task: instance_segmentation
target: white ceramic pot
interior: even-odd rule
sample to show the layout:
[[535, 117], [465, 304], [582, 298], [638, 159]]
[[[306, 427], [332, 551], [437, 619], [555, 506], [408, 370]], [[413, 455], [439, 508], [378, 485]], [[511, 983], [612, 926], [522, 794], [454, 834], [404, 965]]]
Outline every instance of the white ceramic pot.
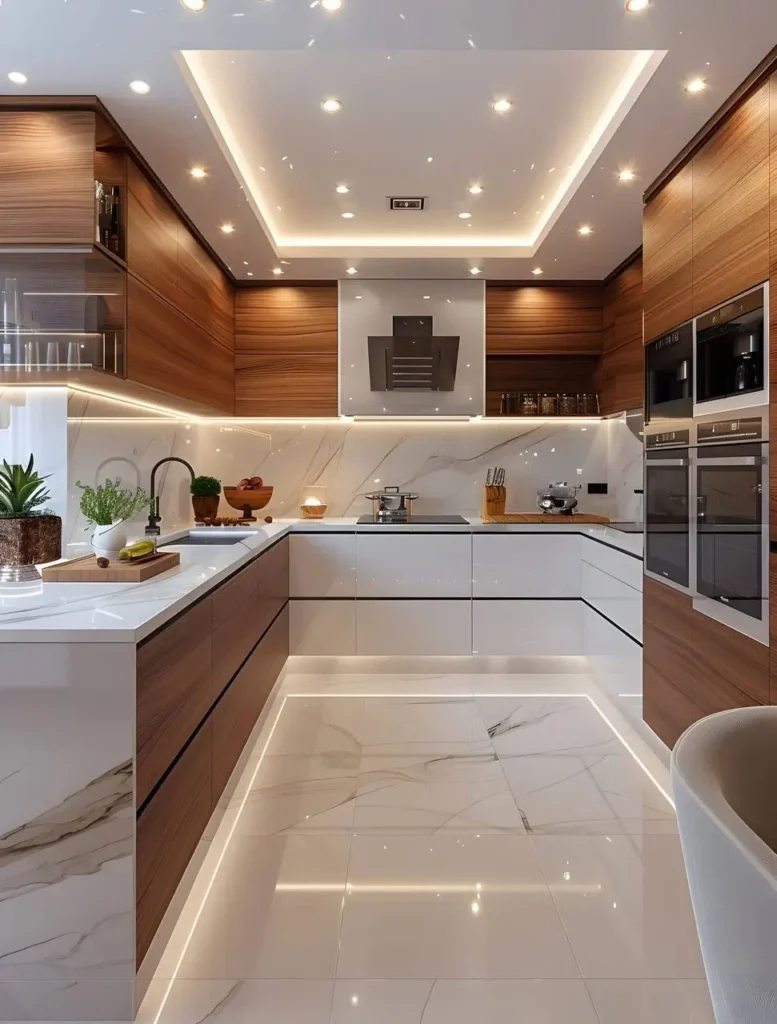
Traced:
[[91, 538], [91, 543], [94, 553], [98, 557], [104, 557], [117, 561], [120, 550], [127, 545], [127, 536], [123, 521], [118, 521], [110, 525], [97, 525]]

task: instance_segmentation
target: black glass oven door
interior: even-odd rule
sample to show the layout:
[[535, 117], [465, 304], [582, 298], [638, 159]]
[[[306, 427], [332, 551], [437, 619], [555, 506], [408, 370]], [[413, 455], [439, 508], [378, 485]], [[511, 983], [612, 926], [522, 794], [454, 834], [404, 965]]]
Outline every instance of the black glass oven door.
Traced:
[[762, 618], [764, 501], [763, 496], [765, 462], [760, 445], [720, 446], [698, 451], [697, 474], [697, 574], [696, 588], [698, 593], [759, 620]]
[[648, 571], [683, 587], [689, 587], [689, 461], [687, 449], [646, 453], [645, 474], [645, 566]]

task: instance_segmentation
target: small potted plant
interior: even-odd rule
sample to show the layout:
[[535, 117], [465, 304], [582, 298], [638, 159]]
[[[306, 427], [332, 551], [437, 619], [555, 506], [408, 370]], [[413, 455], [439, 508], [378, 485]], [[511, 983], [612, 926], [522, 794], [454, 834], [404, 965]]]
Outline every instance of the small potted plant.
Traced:
[[122, 488], [120, 477], [114, 480], [106, 479], [105, 484], [92, 487], [77, 481], [77, 485], [83, 492], [80, 501], [80, 509], [89, 524], [96, 527], [90, 539], [95, 556], [116, 560], [121, 549], [127, 546], [126, 532], [123, 528], [124, 523], [131, 520], [140, 510], [149, 509], [150, 499], [146, 491], [139, 486], [134, 490]]
[[44, 483], [46, 477], [41, 477], [34, 468], [34, 459], [32, 454], [26, 467], [19, 464], [10, 464], [4, 460], [0, 472], [0, 581], [20, 581], [36, 579], [40, 576], [35, 564], [55, 561], [61, 557], [61, 519], [43, 508], [50, 499], [50, 493]]
[[199, 522], [217, 516], [221, 492], [221, 480], [208, 476], [196, 476], [191, 484], [190, 488], [195, 521]]

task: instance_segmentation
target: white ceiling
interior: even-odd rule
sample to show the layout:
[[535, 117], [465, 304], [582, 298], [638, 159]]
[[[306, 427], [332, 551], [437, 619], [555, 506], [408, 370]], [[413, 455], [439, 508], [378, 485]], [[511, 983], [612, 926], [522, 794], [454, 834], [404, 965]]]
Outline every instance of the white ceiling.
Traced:
[[[286, 280], [342, 277], [351, 265], [364, 277], [456, 278], [478, 265], [488, 279], [531, 279], [532, 267], [543, 267], [545, 279], [601, 279], [641, 242], [641, 192], [777, 41], [777, 2], [770, 0], [653, 0], [647, 12], [627, 14], [621, 0], [348, 0], [342, 11], [331, 15], [309, 0], [210, 0], [204, 14], [188, 13], [177, 0], [0, 0], [0, 94], [97, 94], [237, 277], [264, 280], [282, 265]], [[429, 208], [421, 214], [387, 212], [386, 195], [427, 195]], [[682, 89], [692, 75], [704, 75], [710, 88], [693, 97]], [[500, 95], [514, 100], [513, 111], [500, 117], [489, 106]], [[339, 114], [325, 114], [318, 104], [333, 94], [344, 103]], [[127, 85], [140, 77], [152, 86], [148, 96], [135, 96]], [[28, 84], [14, 87], [5, 76], [13, 69], [28, 75]], [[637, 179], [625, 185], [615, 175], [623, 167], [634, 167]], [[207, 167], [208, 177], [196, 182], [187, 172], [194, 163]], [[577, 236], [581, 223], [593, 224], [592, 236]], [[219, 231], [226, 220], [236, 225], [231, 236]], [[484, 187], [476, 197], [466, 191], [473, 182]], [[339, 183], [349, 184], [349, 195], [335, 194]]]

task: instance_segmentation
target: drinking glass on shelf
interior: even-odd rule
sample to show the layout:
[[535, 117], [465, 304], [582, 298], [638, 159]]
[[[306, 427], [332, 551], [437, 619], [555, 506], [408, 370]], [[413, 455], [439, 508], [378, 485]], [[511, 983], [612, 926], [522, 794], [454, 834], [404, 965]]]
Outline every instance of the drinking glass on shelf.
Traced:
[[48, 341], [46, 348], [46, 365], [49, 367], [57, 367], [59, 364], [59, 342], [55, 341]]
[[76, 341], [70, 341], [67, 345], [67, 349], [66, 360], [68, 368], [78, 368], [81, 364], [81, 345]]

